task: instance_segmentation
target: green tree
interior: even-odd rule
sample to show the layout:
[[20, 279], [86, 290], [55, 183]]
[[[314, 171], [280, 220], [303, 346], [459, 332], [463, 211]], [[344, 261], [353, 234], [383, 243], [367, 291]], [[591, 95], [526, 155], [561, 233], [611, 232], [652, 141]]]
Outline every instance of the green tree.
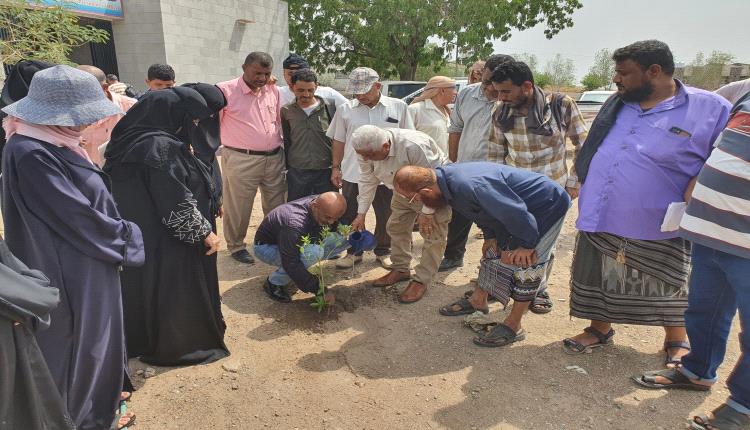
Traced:
[[545, 72], [538, 72], [540, 73], [535, 73], [534, 76], [535, 85], [543, 89], [551, 85], [552, 84], [552, 80], [549, 74]]
[[689, 65], [689, 74], [686, 72], [685, 81], [691, 85], [708, 90], [714, 90], [721, 86], [723, 82], [723, 72], [724, 66], [730, 64], [734, 58], [732, 54], [720, 51], [713, 51], [707, 58], [703, 52], [698, 52], [695, 58]]
[[[492, 53], [492, 39], [508, 40], [513, 29], [523, 30], [541, 23], [546, 24], [545, 34], [549, 39], [566, 27], [572, 26], [572, 13], [582, 6], [580, 0], [508, 0], [502, 1], [449, 0], [289, 0], [290, 50], [303, 54], [315, 69], [323, 71], [339, 65], [346, 70], [365, 65], [374, 68], [385, 77], [396, 75], [403, 79], [414, 79], [418, 66], [431, 66], [444, 63], [456, 52], [465, 54], [457, 62], [468, 64]], [[443, 43], [428, 45], [428, 40], [437, 40]]]
[[573, 60], [564, 57], [560, 54], [556, 54], [553, 58], [548, 61], [545, 66], [545, 72], [551, 79], [550, 85], [558, 90], [562, 87], [572, 86], [574, 84], [575, 76], [575, 66]]
[[[590, 67], [589, 72], [581, 83], [589, 90], [605, 87], [606, 89], [610, 89], [612, 85], [612, 79], [614, 75], [615, 63], [612, 57], [612, 53], [607, 49], [601, 49], [595, 53], [594, 62], [592, 66]], [[588, 85], [599, 83], [593, 88], [589, 89]]]
[[69, 55], [73, 48], [89, 42], [94, 43], [105, 43], [109, 36], [107, 32], [93, 27], [80, 25], [77, 16], [64, 8], [64, 1], [60, 1], [56, 6], [43, 6], [39, 0], [29, 2], [21, 0], [5, 0], [0, 5], [0, 27], [6, 31], [7, 38], [0, 40], [0, 54], [4, 63], [13, 64], [22, 59], [36, 59], [61, 64], [70, 64]]
[[581, 83], [587, 91], [595, 90], [604, 86], [607, 81], [604, 81], [601, 76], [598, 75], [591, 72], [588, 72], [581, 81]]

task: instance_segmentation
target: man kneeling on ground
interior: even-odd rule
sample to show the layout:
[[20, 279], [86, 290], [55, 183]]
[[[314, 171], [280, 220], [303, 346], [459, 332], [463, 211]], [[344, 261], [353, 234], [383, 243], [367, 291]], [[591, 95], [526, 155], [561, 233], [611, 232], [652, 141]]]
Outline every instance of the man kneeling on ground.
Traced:
[[[308, 235], [312, 242], [317, 242], [324, 226], [333, 226], [344, 213], [346, 209], [346, 201], [342, 195], [336, 192], [327, 192], [322, 194], [309, 196], [281, 205], [269, 212], [256, 231], [254, 246], [254, 254], [260, 261], [279, 268], [266, 279], [264, 289], [270, 298], [277, 301], [287, 303], [291, 301], [291, 297], [286, 287], [293, 282], [298, 288], [307, 293], [316, 294], [319, 289], [319, 280], [306, 269], [317, 261], [303, 261], [299, 246], [302, 245], [302, 237]], [[332, 305], [336, 299], [328, 290], [325, 295], [326, 304]], [[323, 255], [334, 255], [344, 250], [326, 250]]]
[[[470, 297], [459, 300], [440, 309], [440, 313], [447, 316], [463, 315], [478, 311], [488, 313], [488, 298], [491, 294], [506, 305], [509, 298], [513, 298], [515, 303], [510, 314], [491, 331], [474, 339], [479, 346], [502, 346], [525, 339], [525, 333], [521, 326], [521, 320], [546, 276], [546, 266], [555, 242], [562, 228], [565, 215], [572, 201], [561, 185], [543, 175], [504, 165], [486, 162], [471, 162], [441, 166], [433, 170], [409, 165], [397, 171], [394, 180], [394, 189], [406, 198], [421, 202], [428, 207], [437, 208], [447, 205], [479, 226], [485, 235], [482, 253], [484, 260], [479, 282]], [[491, 264], [487, 264], [492, 258], [500, 258]]]

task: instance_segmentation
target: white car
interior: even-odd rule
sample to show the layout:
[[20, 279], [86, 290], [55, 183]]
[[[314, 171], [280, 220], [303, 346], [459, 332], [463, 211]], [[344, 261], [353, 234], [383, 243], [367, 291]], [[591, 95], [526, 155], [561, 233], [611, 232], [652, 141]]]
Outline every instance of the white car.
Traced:
[[[407, 105], [409, 104], [424, 91], [424, 87], [423, 87], [401, 98]], [[456, 89], [458, 93], [469, 84], [467, 79], [456, 79]], [[454, 104], [450, 104], [449, 107], [452, 108]]]
[[595, 118], [602, 106], [616, 91], [599, 90], [601, 91], [587, 91], [583, 93], [576, 103], [585, 120], [589, 123]]
[[400, 99], [422, 88], [427, 84], [423, 81], [382, 81], [381, 94], [390, 97]]

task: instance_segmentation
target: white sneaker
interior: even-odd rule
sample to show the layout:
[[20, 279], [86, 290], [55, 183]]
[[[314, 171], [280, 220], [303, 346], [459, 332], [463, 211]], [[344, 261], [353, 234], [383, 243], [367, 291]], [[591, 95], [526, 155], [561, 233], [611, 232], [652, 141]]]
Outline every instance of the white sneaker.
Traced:
[[354, 265], [362, 262], [362, 256], [356, 256], [352, 254], [347, 254], [346, 256], [337, 260], [335, 265], [337, 269], [351, 269]]
[[377, 256], [376, 258], [383, 268], [388, 269], [392, 269], [392, 262], [389, 255], [383, 255], [381, 256]]

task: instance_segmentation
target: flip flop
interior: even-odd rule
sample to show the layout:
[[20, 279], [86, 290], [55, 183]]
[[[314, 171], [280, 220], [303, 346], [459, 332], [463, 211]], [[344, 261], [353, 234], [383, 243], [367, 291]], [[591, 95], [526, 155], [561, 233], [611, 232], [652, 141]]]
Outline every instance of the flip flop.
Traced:
[[[696, 391], [708, 391], [712, 388], [707, 385], [697, 384], [693, 382], [681, 372], [674, 368], [670, 368], [657, 371], [646, 372], [639, 376], [633, 376], [632, 379], [640, 386], [652, 389], [680, 389]], [[655, 382], [657, 377], [662, 377], [672, 382], [665, 384]]]
[[[471, 297], [473, 294], [474, 290], [473, 289], [469, 289], [471, 290], [467, 290], [464, 294], [463, 297], [467, 299]], [[487, 301], [490, 302], [494, 302], [498, 300], [493, 296], [491, 295], [488, 295]]]
[[[455, 316], [468, 315], [473, 313], [479, 311], [485, 314], [489, 312], [488, 308], [481, 309], [477, 309], [473, 307], [467, 298], [462, 298], [448, 305], [444, 306], [439, 309], [439, 313], [444, 316]], [[460, 309], [458, 310], [453, 310], [452, 308], [457, 305]]]
[[484, 347], [499, 347], [508, 345], [525, 339], [525, 332], [523, 329], [516, 333], [507, 325], [500, 323], [487, 334], [481, 334], [473, 339], [473, 341], [476, 345]]
[[750, 428], [750, 416], [741, 413], [725, 403], [716, 408], [712, 412], [713, 417], [710, 417], [706, 414], [695, 416], [690, 423], [690, 428], [694, 430], [713, 430], [717, 429], [724, 430], [741, 430]]

